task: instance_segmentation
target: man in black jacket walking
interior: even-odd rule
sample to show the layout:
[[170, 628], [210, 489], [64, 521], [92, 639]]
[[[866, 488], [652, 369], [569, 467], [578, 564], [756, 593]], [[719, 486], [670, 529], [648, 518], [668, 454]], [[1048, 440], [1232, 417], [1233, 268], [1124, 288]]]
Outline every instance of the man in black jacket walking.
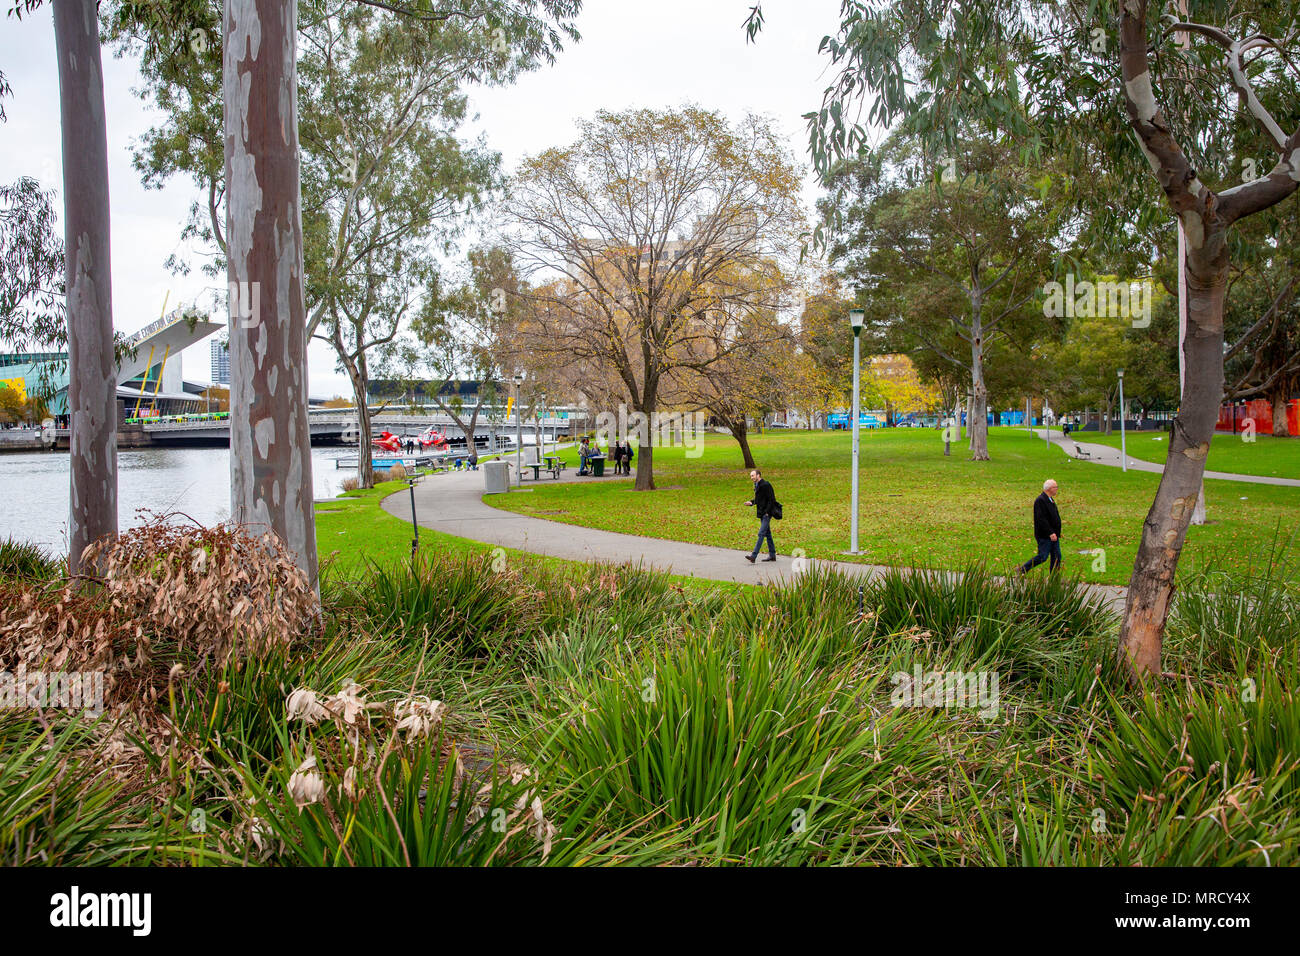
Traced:
[[745, 556], [751, 564], [755, 562], [765, 539], [768, 545], [769, 555], [762, 560], [766, 562], [776, 562], [776, 551], [770, 528], [772, 510], [775, 503], [774, 493], [771, 484], [763, 478], [759, 470], [755, 469], [750, 472], [750, 477], [754, 484], [754, 497], [746, 505], [755, 507], [760, 526], [758, 537], [752, 553]]
[[1050, 558], [1049, 570], [1055, 571], [1059, 569], [1062, 560], [1060, 541], [1062, 527], [1060, 515], [1054, 500], [1059, 488], [1055, 480], [1049, 479], [1044, 482], [1042, 493], [1036, 499], [1033, 506], [1034, 535], [1038, 548], [1036, 556], [1018, 567], [1018, 573], [1023, 574]]

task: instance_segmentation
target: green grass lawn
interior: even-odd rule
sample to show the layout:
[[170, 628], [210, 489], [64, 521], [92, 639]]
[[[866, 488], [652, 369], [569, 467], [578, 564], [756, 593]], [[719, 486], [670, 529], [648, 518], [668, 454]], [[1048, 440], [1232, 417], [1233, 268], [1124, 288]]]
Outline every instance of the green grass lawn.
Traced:
[[[392, 494], [405, 494], [408, 486], [404, 481], [378, 483], [373, 489], [346, 492], [338, 498], [317, 503], [315, 511], [318, 554], [324, 578], [357, 579], [363, 576], [367, 562], [384, 565], [410, 561], [413, 525], [386, 512], [380, 505], [383, 500]], [[421, 526], [419, 533], [420, 551], [425, 554], [452, 555], [475, 555], [494, 552], [497, 546], [458, 537]], [[508, 560], [562, 570], [581, 563], [504, 548]], [[753, 586], [726, 582], [703, 581], [685, 576], [670, 576], [674, 582], [698, 592], [713, 590], [732, 591], [747, 589]]]
[[[408, 487], [404, 481], [380, 482], [373, 489], [345, 492], [339, 498], [317, 504], [315, 510], [318, 555], [324, 574], [355, 578], [361, 565], [367, 560], [382, 564], [410, 559], [413, 525], [389, 514], [380, 507], [382, 500], [392, 494], [404, 491]], [[492, 546], [420, 528], [420, 550], [435, 549], [442, 553], [454, 554], [491, 552]]]
[[[1208, 470], [1239, 474], [1300, 479], [1300, 438], [1275, 438], [1270, 435], [1255, 435], [1255, 442], [1244, 441], [1241, 435], [1215, 433], [1207, 463]], [[1126, 451], [1131, 458], [1164, 464], [1168, 449], [1168, 434], [1161, 432], [1129, 432], [1126, 439]], [[1102, 444], [1120, 448], [1120, 435], [1117, 431], [1108, 436], [1090, 432], [1083, 432], [1072, 436], [1083, 442]]]
[[[963, 445], [945, 459], [937, 430], [899, 429], [861, 434], [860, 561], [892, 565], [915, 564], [959, 569], [976, 560], [1003, 571], [1033, 554], [1031, 504], [1047, 476], [1059, 480], [1066, 566], [1093, 583], [1127, 584], [1143, 524], [1160, 476], [1074, 461], [1018, 428], [991, 428], [991, 462], [969, 462]], [[709, 435], [702, 458], [687, 460], [682, 449], [655, 450], [656, 492], [633, 492], [630, 479], [596, 479], [576, 484], [536, 485], [530, 494], [493, 496], [493, 506], [575, 525], [746, 550], [753, 546], [757, 523], [744, 503], [753, 493], [734, 440]], [[788, 555], [800, 548], [808, 557], [844, 560], [849, 541], [849, 434], [780, 431], [750, 438], [754, 455], [784, 507], [785, 519], [773, 525], [779, 552]], [[1223, 566], [1245, 571], [1266, 552], [1278, 526], [1290, 533], [1300, 514], [1300, 490], [1210, 480], [1206, 484], [1209, 524], [1191, 529], [1184, 557], [1202, 561], [1214, 556]], [[1105, 571], [1095, 557], [1078, 552], [1097, 548], [1105, 550]]]

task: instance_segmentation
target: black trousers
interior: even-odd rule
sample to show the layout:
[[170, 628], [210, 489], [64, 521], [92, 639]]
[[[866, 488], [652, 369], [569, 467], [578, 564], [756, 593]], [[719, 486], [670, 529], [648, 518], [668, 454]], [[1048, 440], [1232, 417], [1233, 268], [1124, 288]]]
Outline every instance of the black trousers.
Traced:
[[1058, 570], [1062, 561], [1062, 556], [1059, 539], [1054, 541], [1049, 538], [1036, 538], [1038, 551], [1035, 557], [1024, 563], [1020, 568], [1025, 572], [1050, 559], [1049, 570], [1054, 571]]

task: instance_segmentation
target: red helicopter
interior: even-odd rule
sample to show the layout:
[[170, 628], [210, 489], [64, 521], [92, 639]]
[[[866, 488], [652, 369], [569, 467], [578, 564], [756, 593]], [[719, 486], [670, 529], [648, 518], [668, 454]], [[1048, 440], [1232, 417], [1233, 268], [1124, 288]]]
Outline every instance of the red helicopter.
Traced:
[[383, 430], [380, 435], [372, 438], [372, 446], [386, 451], [397, 452], [402, 450], [402, 439], [387, 430]]
[[417, 438], [417, 442], [421, 448], [433, 448], [438, 451], [442, 452], [447, 450], [449, 446], [448, 440], [442, 434], [437, 432], [432, 426], [420, 434]]

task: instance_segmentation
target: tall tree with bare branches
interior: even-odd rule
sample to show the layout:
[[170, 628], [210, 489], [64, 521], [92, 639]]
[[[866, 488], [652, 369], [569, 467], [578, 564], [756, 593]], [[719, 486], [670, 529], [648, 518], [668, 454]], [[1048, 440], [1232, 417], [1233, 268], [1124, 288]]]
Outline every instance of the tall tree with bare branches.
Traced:
[[[540, 278], [531, 292], [534, 348], [604, 365], [622, 381], [633, 411], [648, 417], [658, 412], [675, 373], [702, 370], [743, 346], [732, 331], [741, 317], [756, 310], [779, 308], [794, 269], [787, 264], [805, 226], [798, 199], [799, 171], [775, 128], [753, 116], [732, 127], [717, 113], [691, 107], [679, 110], [603, 112], [579, 125], [580, 138], [570, 147], [550, 149], [521, 163], [505, 207], [510, 249], [524, 276], [560, 277], [551, 282]], [[644, 440], [637, 458], [636, 490], [653, 490], [654, 449]]]

